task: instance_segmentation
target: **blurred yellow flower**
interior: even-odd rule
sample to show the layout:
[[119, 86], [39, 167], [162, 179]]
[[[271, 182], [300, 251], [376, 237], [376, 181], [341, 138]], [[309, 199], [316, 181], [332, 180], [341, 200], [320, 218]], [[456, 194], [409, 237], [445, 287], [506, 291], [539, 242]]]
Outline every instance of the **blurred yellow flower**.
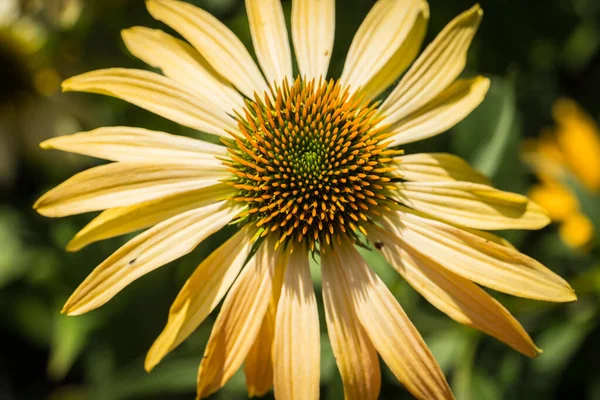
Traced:
[[[240, 230], [201, 263], [188, 280], [171, 307], [167, 324], [145, 358], [149, 371], [204, 321], [224, 297], [198, 372], [198, 397], [205, 397], [220, 389], [243, 364], [249, 396], [264, 395], [273, 385], [277, 399], [318, 399], [320, 388], [320, 332], [318, 310], [309, 267], [310, 252], [320, 257], [326, 326], [348, 399], [376, 399], [380, 390], [379, 355], [402, 384], [418, 399], [450, 399], [454, 397], [436, 360], [394, 296], [354, 247], [367, 239], [412, 286], [436, 307], [457, 321], [487, 333], [531, 358], [540, 352], [518, 321], [479, 285], [521, 297], [558, 302], [574, 301], [576, 295], [562, 278], [486, 230], [542, 228], [550, 221], [544, 209], [524, 196], [497, 190], [465, 161], [451, 154], [403, 154], [396, 147], [435, 136], [457, 124], [482, 102], [490, 83], [485, 77], [459, 79], [466, 63], [467, 51], [482, 19], [482, 10], [476, 5], [451, 21], [418, 58], [430, 11], [425, 0], [379, 0], [354, 36], [340, 80], [326, 80], [334, 40], [335, 0], [293, 0], [290, 32], [300, 74], [293, 74], [292, 50], [280, 0], [245, 0], [258, 66], [240, 40], [216, 18], [189, 3], [172, 0], [148, 0], [149, 13], [181, 34], [190, 44], [159, 30], [135, 27], [122, 32], [129, 51], [164, 74], [121, 68], [100, 70], [73, 77], [63, 83], [64, 90], [99, 93], [120, 98], [191, 128], [217, 136], [225, 146], [134, 127], [109, 127], [48, 140], [42, 146], [115, 161], [80, 173], [43, 195], [34, 206], [43, 216], [56, 217], [105, 210], [73, 238], [67, 249], [76, 250], [97, 241], [149, 228], [128, 242], [94, 270], [69, 299], [62, 310], [69, 315], [83, 314], [104, 304], [134, 280], [192, 251], [199, 243], [228, 224], [236, 224]], [[373, 101], [402, 77], [384, 101]]]
[[557, 126], [544, 131], [539, 139], [528, 140], [523, 147], [523, 158], [534, 170], [540, 182], [531, 189], [530, 197], [547, 210], [552, 220], [559, 223], [559, 235], [566, 244], [574, 248], [582, 248], [589, 244], [594, 235], [594, 228], [590, 220], [581, 211], [579, 202], [575, 194], [564, 182], [566, 173], [573, 175], [589, 191], [596, 194], [600, 193], [600, 133], [597, 123], [572, 99], [558, 99], [553, 106], [553, 116]]

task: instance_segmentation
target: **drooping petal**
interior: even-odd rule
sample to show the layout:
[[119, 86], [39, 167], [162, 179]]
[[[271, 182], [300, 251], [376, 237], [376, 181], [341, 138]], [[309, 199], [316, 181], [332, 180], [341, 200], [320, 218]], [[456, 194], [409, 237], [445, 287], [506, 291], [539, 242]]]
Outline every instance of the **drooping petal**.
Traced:
[[179, 82], [200, 94], [202, 100], [217, 104], [222, 111], [232, 114], [234, 108], [241, 109], [244, 105], [242, 95], [225, 80], [195, 49], [185, 42], [174, 37], [160, 30], [143, 27], [134, 27], [122, 31], [122, 37], [128, 50], [135, 56], [151, 66], [162, 70], [163, 74]]
[[67, 301], [62, 312], [71, 315], [79, 315], [99, 307], [108, 301], [129, 284], [143, 275], [187, 254], [193, 250], [197, 245], [207, 237], [220, 229], [228, 223], [239, 213], [239, 208], [227, 202], [220, 202], [208, 206], [192, 210], [167, 220], [157, 225], [132, 239], [120, 248], [94, 270], [75, 291]]
[[260, 94], [267, 90], [267, 85], [259, 69], [249, 53], [237, 36], [216, 18], [209, 13], [189, 3], [173, 0], [148, 0], [146, 4], [151, 15], [156, 19], [168, 25], [180, 34], [197, 49], [202, 56], [226, 79], [234, 85], [237, 89], [248, 97], [253, 98], [254, 91]]
[[273, 278], [271, 298], [268, 309], [265, 314], [258, 334], [245, 360], [244, 372], [246, 379], [246, 383], [249, 397], [260, 397], [265, 395], [273, 386], [273, 361], [272, 354], [274, 340], [277, 309], [282, 287], [285, 268], [287, 261], [284, 257], [286, 253], [280, 257], [281, 263], [275, 270]]
[[512, 295], [545, 301], [562, 302], [574, 301], [576, 297], [570, 286], [560, 277], [533, 259], [508, 246], [499, 244], [492, 240], [445, 223], [419, 215], [404, 207], [399, 207], [394, 212], [386, 214], [386, 218], [382, 220], [385, 228], [394, 233], [403, 241], [453, 273], [487, 287]]
[[292, 0], [292, 15], [291, 20], [292, 38], [300, 74], [308, 80], [322, 78], [326, 78], [333, 49], [335, 30], [335, 0]]
[[195, 164], [200, 167], [204, 167], [211, 162], [218, 167], [221, 163], [216, 157], [227, 156], [227, 151], [225, 147], [199, 140], [177, 135], [131, 127], [103, 127], [91, 131], [56, 137], [43, 142], [39, 145], [45, 149], [55, 149], [113, 161], [151, 163]]
[[201, 131], [221, 136], [230, 137], [225, 130], [236, 132], [237, 126], [234, 119], [209, 101], [200, 99], [198, 95], [180, 83], [174, 80], [156, 73], [142, 70], [119, 68], [111, 68], [86, 73], [70, 78], [63, 82], [62, 87], [64, 91], [75, 91], [101, 94], [116, 97], [138, 106], [182, 125]]
[[488, 78], [477, 77], [472, 79], [462, 79], [457, 81], [424, 106], [413, 113], [391, 125], [388, 129], [397, 133], [390, 138], [390, 147], [422, 140], [446, 131], [468, 116], [484, 99], [489, 88], [490, 82]]
[[[358, 30], [349, 49], [341, 78], [341, 82], [345, 85], [349, 85], [353, 91], [366, 87], [373, 78], [383, 70], [385, 76], [381, 76], [377, 85], [370, 88], [371, 92], [375, 95], [383, 90], [397, 78], [412, 61], [418, 51], [425, 31], [426, 22], [429, 16], [429, 10], [426, 0], [381, 0], [376, 2]], [[396, 69], [386, 68], [387, 63], [391, 65]], [[411, 35], [414, 26], [416, 31]]]
[[252, 245], [251, 239], [253, 234], [250, 229], [243, 229], [228, 240], [204, 260], [196, 269], [184, 285], [171, 307], [167, 324], [148, 352], [145, 362], [145, 370], [150, 371], [171, 351], [187, 338], [204, 320], [219, 303], [235, 279], [244, 264], [250, 252]]
[[528, 334], [513, 316], [502, 305], [474, 283], [444, 268], [429, 257], [417, 251], [392, 234], [374, 226], [367, 229], [370, 240], [379, 242], [377, 249], [411, 286], [427, 299], [430, 303], [453, 319], [460, 323], [480, 330], [507, 344], [516, 350], [530, 357], [536, 357], [540, 352]]
[[280, 0], [247, 0], [245, 1], [253, 43], [257, 58], [267, 79], [270, 84], [276, 83], [280, 86], [285, 78], [289, 83], [293, 82], [291, 52], [289, 44], [288, 34], [282, 7]]
[[227, 295], [211, 333], [198, 373], [198, 397], [203, 398], [213, 393], [221, 388], [239, 368], [246, 357], [257, 336], [270, 301], [272, 292], [272, 281], [275, 268], [283, 266], [279, 261], [281, 254], [274, 250], [275, 241], [267, 238], [254, 256], [244, 268]]
[[351, 294], [347, 290], [349, 286], [345, 276], [338, 272], [347, 266], [342, 265], [342, 258], [339, 253], [345, 251], [344, 248], [327, 250], [321, 254], [321, 262], [323, 301], [325, 310], [328, 333], [337, 365], [341, 375], [344, 387], [344, 399], [349, 400], [362, 400], [377, 399], [380, 392], [381, 378], [378, 355], [355, 312]]
[[398, 85], [387, 98], [378, 110], [386, 117], [380, 122], [384, 124], [393, 124], [403, 119], [432, 100], [448, 87], [462, 72], [466, 63], [467, 51], [480, 23], [483, 13], [478, 4], [461, 14], [448, 24], [419, 57], [403, 77]]
[[203, 207], [228, 198], [235, 194], [235, 189], [225, 183], [218, 183], [211, 186], [187, 192], [178, 193], [157, 199], [130, 206], [114, 208], [104, 211], [79, 231], [67, 245], [67, 251], [77, 251], [92, 243], [147, 228], [165, 220], [195, 208]]
[[276, 398], [294, 400], [313, 400], [319, 398], [320, 367], [320, 337], [318, 311], [309, 268], [307, 249], [299, 247], [290, 255], [284, 275], [282, 290], [277, 310], [273, 354], [274, 376], [274, 389]]
[[393, 198], [405, 205], [433, 216], [439, 219], [469, 228], [488, 230], [515, 229], [539, 229], [547, 225], [550, 220], [545, 210], [524, 196], [514, 193], [501, 191], [490, 186], [462, 181], [441, 181], [439, 182], [412, 182], [396, 183], [398, 190], [392, 192]]
[[369, 267], [354, 248], [348, 241], [344, 241], [343, 251], [339, 252], [342, 262], [329, 264], [330, 270], [336, 269], [335, 276], [346, 276], [336, 284], [346, 286], [338, 289], [352, 296], [356, 313], [370, 340], [386, 364], [402, 384], [416, 397], [423, 400], [438, 399], [454, 399], [453, 395], [439, 366], [420, 335], [392, 294], [381, 280]]
[[214, 185], [227, 178], [229, 174], [223, 166], [215, 167], [200, 168], [196, 165], [174, 164], [158, 164], [120, 163], [107, 164], [92, 168], [77, 174], [45, 194], [34, 204], [34, 208], [42, 215], [50, 217], [59, 217], [112, 208], [129, 206], [147, 201], [158, 199], [172, 194], [186, 192]]
[[396, 157], [395, 162], [396, 170], [392, 172], [394, 175], [407, 181], [426, 182], [451, 181], [464, 181], [490, 185], [489, 179], [474, 169], [463, 159], [454, 155], [446, 153], [419, 153], [409, 155]]

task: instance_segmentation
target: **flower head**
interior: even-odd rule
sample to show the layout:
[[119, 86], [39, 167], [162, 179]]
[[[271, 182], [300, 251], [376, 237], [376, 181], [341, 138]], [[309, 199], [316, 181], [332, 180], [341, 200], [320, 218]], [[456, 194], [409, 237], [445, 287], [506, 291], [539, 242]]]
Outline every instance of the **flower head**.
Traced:
[[594, 228], [592, 223], [582, 211], [576, 195], [564, 184], [569, 173], [591, 193], [596, 194], [600, 193], [600, 132], [596, 123], [577, 103], [569, 99], [559, 99], [554, 103], [553, 114], [557, 127], [546, 130], [540, 139], [531, 139], [526, 142], [523, 149], [523, 159], [532, 167], [540, 181], [530, 192], [530, 196], [547, 210], [552, 220], [560, 223], [559, 234], [564, 243], [574, 248], [581, 248], [587, 246], [594, 236]]
[[[523, 354], [534, 357], [540, 351], [517, 321], [477, 284], [521, 297], [560, 302], [576, 299], [567, 282], [486, 230], [541, 228], [550, 221], [544, 210], [524, 196], [493, 189], [487, 179], [458, 157], [441, 153], [404, 155], [398, 146], [442, 133], [464, 118], [482, 101], [490, 82], [484, 77], [457, 79], [465, 67], [467, 50], [483, 15], [478, 5], [455, 18], [416, 60], [430, 14], [425, 0], [379, 0], [365, 19], [351, 45], [341, 77], [336, 81], [326, 79], [334, 38], [334, 0], [293, 0], [291, 33], [300, 73], [294, 74], [284, 15], [279, 0], [246, 0], [253, 44], [262, 72], [236, 36], [210, 14], [187, 3], [173, 0], [148, 0], [149, 13], [181, 34], [189, 44], [160, 31], [137, 27], [122, 33], [129, 51], [165, 74], [125, 69], [99, 70], [66, 80], [64, 89], [116, 96], [186, 126], [220, 137], [222, 145], [137, 128], [113, 127], [52, 139], [41, 145], [116, 161], [79, 173], [45, 195], [34, 205], [41, 214], [55, 217], [105, 209], [67, 245], [71, 251], [100, 240], [146, 228], [96, 268], [68, 300], [63, 311], [74, 316], [102, 305], [135, 279], [193, 250], [198, 243], [230, 223], [240, 230], [201, 263], [182, 288], [170, 310], [167, 325], [148, 353], [145, 366], [149, 370], [187, 338], [224, 298], [198, 373], [198, 397], [204, 397], [220, 389], [243, 364], [250, 396], [265, 394], [273, 386], [277, 399], [313, 399], [319, 396], [320, 331], [317, 304], [309, 267], [309, 256], [319, 257], [327, 328], [348, 399], [374, 399], [380, 391], [379, 355], [412, 394], [420, 399], [449, 399], [453, 395], [435, 359], [393, 295], [357, 252], [355, 244], [372, 245], [416, 290], [451, 318], [496, 337]], [[404, 73], [400, 81], [382, 102], [376, 100]]]

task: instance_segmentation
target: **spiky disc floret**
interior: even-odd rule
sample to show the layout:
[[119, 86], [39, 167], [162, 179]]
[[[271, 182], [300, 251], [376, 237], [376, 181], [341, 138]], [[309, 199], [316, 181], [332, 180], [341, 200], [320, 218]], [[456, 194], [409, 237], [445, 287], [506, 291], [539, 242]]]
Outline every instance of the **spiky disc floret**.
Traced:
[[246, 203], [247, 207], [242, 216], [242, 221], [255, 223], [262, 235], [277, 234], [280, 242], [289, 241], [305, 242], [312, 250], [319, 241], [329, 244], [336, 235], [345, 234], [356, 240], [357, 230], [364, 231], [363, 225], [367, 223], [386, 206], [388, 191], [392, 189], [389, 163], [397, 152], [386, 148], [386, 135], [383, 128], [376, 127], [376, 105], [365, 106], [360, 98], [333, 81], [304, 81], [299, 78], [291, 86], [286, 82], [274, 88], [262, 98], [256, 95], [254, 101], [248, 100], [242, 114], [238, 114], [237, 119], [242, 136], [232, 134], [233, 140], [224, 140], [229, 149], [231, 159], [224, 161], [236, 176], [230, 183], [239, 191], [234, 200]]

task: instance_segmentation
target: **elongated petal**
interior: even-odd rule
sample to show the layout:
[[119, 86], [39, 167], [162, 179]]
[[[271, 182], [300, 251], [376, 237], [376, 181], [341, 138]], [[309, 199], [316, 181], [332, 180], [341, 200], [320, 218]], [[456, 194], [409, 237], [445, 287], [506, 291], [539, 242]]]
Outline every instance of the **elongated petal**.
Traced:
[[538, 229], [547, 225], [551, 221], [544, 209], [524, 196], [514, 193], [501, 191], [489, 186], [474, 183], [458, 181], [442, 181], [440, 182], [408, 182], [395, 184], [399, 189], [393, 192], [394, 198], [405, 205], [443, 220], [469, 228], [489, 230], [512, 229]]
[[346, 249], [332, 249], [321, 254], [323, 300], [326, 316], [327, 328], [333, 351], [344, 386], [344, 399], [349, 400], [362, 400], [377, 399], [380, 391], [381, 379], [378, 355], [375, 349], [355, 312], [351, 294], [347, 290], [349, 286], [345, 275], [338, 272], [347, 266], [342, 264], [342, 258], [338, 252]]
[[261, 327], [253, 345], [247, 355], [245, 362], [244, 372], [246, 379], [246, 383], [249, 397], [258, 397], [263, 396], [273, 387], [273, 348], [277, 310], [283, 282], [283, 278], [287, 261], [285, 257], [287, 253], [284, 253], [279, 259], [278, 265], [275, 269], [273, 279], [270, 303], [262, 322]]
[[403, 119], [416, 110], [428, 103], [450, 85], [462, 72], [466, 63], [467, 51], [480, 23], [483, 13], [478, 4], [461, 14], [451, 21], [425, 50], [411, 67], [396, 87], [380, 107], [380, 111], [385, 117], [381, 124], [393, 124]]
[[295, 400], [319, 399], [320, 366], [320, 337], [318, 311], [310, 273], [307, 250], [297, 247], [290, 256], [284, 275], [282, 290], [277, 310], [274, 345], [273, 349], [274, 371], [274, 389], [276, 398]]
[[275, 241], [267, 238], [258, 251], [255, 257], [250, 260], [234, 283], [225, 300], [211, 333], [198, 373], [198, 397], [203, 398], [213, 393], [221, 388], [239, 368], [246, 357], [258, 334], [272, 294], [272, 279], [280, 257], [280, 252], [276, 252], [274, 248]]
[[[364, 87], [389, 63], [400, 68], [395, 71], [386, 71], [393, 74], [386, 77], [385, 82], [389, 85], [400, 75], [416, 54], [424, 33], [423, 21], [428, 19], [429, 10], [426, 1], [420, 0], [379, 0], [372, 8], [355, 35], [347, 56], [341, 81], [345, 85], [350, 85], [354, 91]], [[410, 33], [419, 18], [419, 37], [411, 37]], [[402, 53], [398, 51], [408, 38], [419, 43], [409, 43]], [[411, 47], [411, 51], [405, 51]]]
[[146, 4], [149, 11], [154, 18], [168, 25], [180, 34], [197, 49], [202, 56], [217, 71], [240, 91], [252, 99], [254, 92], [261, 94], [268, 88], [260, 71], [248, 51], [234, 33], [216, 18], [205, 11], [186, 2], [171, 0], [148, 0]]
[[466, 161], [459, 157], [446, 153], [419, 153], [410, 155], [395, 157], [396, 170], [392, 172], [394, 175], [407, 181], [428, 182], [451, 181], [464, 181], [485, 184], [490, 184], [489, 179], [472, 168]]
[[132, 239], [114, 253], [93, 271], [69, 298], [62, 311], [70, 315], [79, 315], [103, 305], [129, 284], [140, 277], [190, 252], [204, 239], [218, 230], [231, 221], [240, 210], [226, 202], [220, 202], [212, 205], [192, 210], [165, 221]]
[[219, 183], [214, 185], [199, 189], [172, 195], [130, 206], [110, 209], [103, 212], [77, 233], [67, 245], [67, 251], [77, 251], [92, 243], [147, 228], [165, 220], [192, 209], [206, 206], [231, 197], [235, 194], [235, 189], [226, 184]]
[[345, 286], [339, 290], [352, 296], [356, 313], [369, 338], [389, 368], [403, 385], [416, 397], [423, 400], [438, 399], [453, 399], [452, 393], [439, 366], [428, 349], [424, 341], [392, 294], [381, 280], [367, 265], [349, 241], [345, 240], [339, 254], [342, 262], [329, 264], [330, 270], [336, 269], [334, 276], [346, 276], [336, 284]]
[[164, 74], [195, 91], [201, 96], [201, 100], [210, 102], [219, 106], [222, 111], [232, 114], [234, 108], [241, 109], [244, 105], [243, 98], [237, 90], [230, 85], [195, 49], [188, 44], [162, 31], [143, 27], [135, 27], [121, 31], [125, 45], [132, 54], [153, 67], [161, 69]]
[[148, 352], [145, 362], [145, 368], [148, 372], [153, 369], [165, 356], [182, 342], [197, 328], [219, 303], [233, 282], [246, 261], [252, 246], [251, 240], [252, 234], [247, 228], [237, 233], [206, 258], [196, 269], [184, 285], [171, 307], [167, 324]]
[[45, 194], [34, 204], [34, 208], [42, 215], [50, 217], [59, 217], [100, 210], [116, 207], [123, 207], [161, 198], [172, 194], [190, 191], [217, 184], [220, 180], [228, 178], [229, 174], [224, 167], [212, 168], [200, 168], [196, 165], [120, 163], [111, 163], [86, 170], [77, 174]]
[[470, 79], [458, 80], [430, 102], [405, 118], [390, 126], [389, 130], [397, 133], [390, 138], [390, 147], [422, 140], [434, 136], [451, 128], [471, 113], [483, 100], [489, 88], [490, 83], [489, 79], [481, 77]]
[[103, 127], [88, 132], [84, 132], [52, 138], [41, 143], [40, 146], [45, 149], [54, 149], [76, 153], [113, 161], [151, 163], [194, 164], [203, 167], [211, 162], [218, 167], [221, 162], [216, 157], [227, 156], [227, 151], [225, 147], [199, 140], [166, 133], [131, 127]]
[[530, 357], [536, 357], [540, 351], [534, 344], [530, 337], [518, 322], [502, 305], [474, 283], [444, 268], [430, 258], [412, 248], [394, 235], [379, 228], [373, 226], [368, 230], [369, 238], [380, 243], [378, 250], [412, 287], [425, 297], [430, 303], [453, 319], [460, 323], [480, 330], [507, 344], [516, 350]]
[[67, 79], [62, 85], [64, 91], [75, 91], [102, 94], [119, 98], [185, 126], [216, 135], [230, 137], [225, 131], [237, 132], [237, 126], [233, 118], [208, 101], [199, 98], [197, 94], [190, 90], [185, 86], [174, 80], [152, 72], [140, 70], [119, 68], [111, 68], [90, 72]]
[[384, 222], [385, 228], [397, 235], [400, 239], [452, 272], [465, 278], [487, 287], [512, 295], [545, 301], [562, 302], [572, 301], [577, 298], [569, 285], [560, 277], [533, 259], [509, 247], [445, 223], [419, 215], [401, 206], [396, 212], [387, 214]]
[[269, 83], [276, 83], [280, 86], [284, 79], [291, 83], [293, 81], [292, 72], [292, 62], [287, 29], [283, 12], [280, 0], [247, 0], [245, 1], [253, 43], [257, 58]]
[[308, 80], [322, 78], [326, 78], [334, 43], [335, 27], [335, 0], [292, 0], [292, 15], [291, 20], [292, 38], [300, 74]]

